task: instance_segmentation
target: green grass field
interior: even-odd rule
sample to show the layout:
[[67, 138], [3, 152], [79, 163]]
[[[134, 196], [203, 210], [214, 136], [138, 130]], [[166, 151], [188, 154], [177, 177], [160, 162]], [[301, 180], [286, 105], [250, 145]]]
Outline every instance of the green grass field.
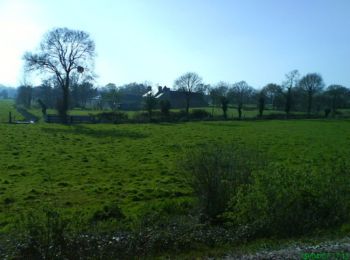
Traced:
[[79, 125], [67, 126], [52, 124], [18, 125], [0, 124], [1, 135], [0, 150], [0, 229], [6, 231], [15, 218], [26, 210], [35, 209], [46, 203], [51, 203], [67, 212], [83, 212], [87, 218], [91, 216], [104, 205], [114, 203], [118, 204], [126, 215], [130, 217], [141, 214], [144, 209], [163, 203], [191, 201], [192, 195], [191, 189], [186, 185], [177, 166], [184, 150], [210, 143], [233, 143], [253, 148], [272, 158], [271, 162], [299, 169], [307, 169], [312, 166], [320, 169], [327, 166], [319, 162], [315, 164], [317, 158], [337, 154], [346, 161], [350, 155], [350, 121], [294, 120], [288, 121], [231, 122], [204, 122], [173, 124], [107, 125]]
[[14, 106], [14, 100], [10, 99], [6, 99], [4, 100], [0, 100], [0, 123], [3, 123], [8, 122], [9, 118], [9, 112], [13, 113], [12, 114], [13, 120], [23, 120], [23, 118], [21, 114], [19, 114]]
[[[213, 121], [147, 124], [89, 124], [66, 125], [41, 123], [33, 124], [7, 124], [8, 110], [17, 118], [22, 118], [16, 111], [12, 100], [0, 101], [1, 132], [0, 155], [0, 256], [2, 252], [1, 241], [17, 232], [21, 236], [30, 230], [24, 226], [34, 213], [41, 225], [50, 225], [44, 220], [46, 209], [59, 211], [59, 215], [70, 223], [69, 228], [86, 230], [95, 233], [125, 229], [138, 235], [139, 225], [150, 216], [149, 227], [154, 228], [159, 224], [161, 229], [152, 235], [152, 239], [164, 239], [173, 232], [169, 230], [163, 233], [160, 219], [184, 218], [185, 222], [177, 222], [186, 236], [197, 235], [190, 227], [200, 228], [202, 224], [190, 218], [191, 214], [198, 216], [199, 203], [180, 165], [198, 149], [209, 156], [204, 165], [212, 158], [209, 144], [222, 148], [224, 144], [232, 144], [240, 151], [251, 151], [253, 155], [247, 155], [242, 159], [249, 163], [262, 160], [261, 169], [255, 169], [247, 184], [242, 184], [226, 206], [224, 214], [225, 232], [238, 231], [239, 225], [249, 226], [263, 223], [246, 236], [254, 237], [255, 231], [267, 232], [266, 238], [273, 238], [274, 234], [289, 239], [293, 237], [290, 232], [298, 228], [296, 234], [309, 235], [308, 231], [303, 232], [305, 226], [309, 231], [333, 229], [341, 235], [350, 227], [348, 180], [349, 170], [350, 120], [331, 119], [303, 120]], [[212, 251], [206, 247], [212, 242], [203, 235], [204, 240], [192, 248], [205, 254]], [[222, 252], [230, 248], [229, 240], [216, 243], [213, 249]], [[74, 109], [69, 112], [75, 115], [95, 114], [100, 111]], [[256, 117], [257, 110], [251, 107], [243, 111], [243, 118]], [[221, 109], [203, 108], [217, 116], [221, 115]], [[181, 243], [187, 241], [176, 231], [173, 238]], [[41, 118], [41, 109], [33, 108], [28, 111]], [[228, 117], [237, 117], [236, 109], [230, 108]], [[126, 217], [118, 218], [118, 206]], [[177, 246], [175, 241], [169, 252], [175, 252]], [[129, 118], [140, 112], [128, 111]], [[265, 114], [284, 112], [268, 110]], [[31, 222], [27, 227], [36, 228], [35, 223]], [[342, 116], [350, 111], [342, 110]], [[221, 241], [220, 235], [214, 238]], [[53, 109], [47, 113], [56, 113]]]

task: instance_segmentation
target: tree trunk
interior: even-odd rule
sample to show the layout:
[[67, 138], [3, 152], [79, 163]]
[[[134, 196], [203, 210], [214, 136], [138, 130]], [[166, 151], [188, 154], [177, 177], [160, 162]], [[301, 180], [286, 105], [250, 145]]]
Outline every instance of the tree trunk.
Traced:
[[66, 124], [67, 122], [68, 124], [68, 117], [67, 113], [69, 105], [69, 74], [67, 74], [66, 77], [65, 81], [65, 85], [63, 87], [63, 95], [61, 116], [62, 118], [62, 122]]
[[241, 102], [238, 106], [238, 112], [239, 120], [241, 120], [242, 114], [242, 105]]
[[188, 94], [186, 98], [186, 113], [187, 117], [189, 117], [189, 113], [190, 103], [190, 94]]
[[290, 113], [291, 105], [291, 88], [288, 88], [287, 93], [286, 100], [286, 104], [285, 111], [287, 115], [287, 117]]
[[223, 116], [226, 121], [227, 118], [227, 108], [225, 107], [222, 108], [223, 112]]
[[227, 115], [228, 105], [226, 102], [226, 101], [225, 99], [223, 103], [222, 101], [222, 104], [223, 116], [225, 120], [227, 119]]
[[307, 113], [310, 117], [311, 112], [312, 102], [312, 93], [310, 92], [308, 92], [308, 102]]

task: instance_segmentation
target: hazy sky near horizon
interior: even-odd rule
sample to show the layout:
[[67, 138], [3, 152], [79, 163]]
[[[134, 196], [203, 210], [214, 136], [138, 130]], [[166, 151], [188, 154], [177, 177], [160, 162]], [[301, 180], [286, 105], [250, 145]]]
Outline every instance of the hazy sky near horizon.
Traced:
[[127, 83], [149, 81], [154, 84], [172, 86], [175, 78], [188, 71], [197, 72], [206, 83], [214, 84], [221, 80], [233, 83], [244, 79], [253, 87], [260, 88], [270, 82], [281, 83], [286, 73], [297, 68], [302, 75], [311, 72], [320, 72], [327, 84], [340, 84], [350, 87], [350, 0], [344, 0], [113, 0], [61, 0], [57, 1], [37, 0], [0, 0], [0, 84], [16, 86], [23, 81], [23, 52], [35, 50], [42, 38], [43, 34], [54, 27], [64, 27], [83, 30], [89, 33], [96, 44], [95, 70], [98, 75], [97, 84], [104, 85], [110, 82], [120, 85]]

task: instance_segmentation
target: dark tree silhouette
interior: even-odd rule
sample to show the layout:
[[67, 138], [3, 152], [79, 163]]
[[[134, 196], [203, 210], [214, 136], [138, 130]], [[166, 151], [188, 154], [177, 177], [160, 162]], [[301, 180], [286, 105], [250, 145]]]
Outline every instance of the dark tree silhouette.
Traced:
[[229, 102], [229, 93], [230, 88], [228, 83], [223, 82], [219, 82], [216, 87], [215, 87], [210, 90], [210, 94], [212, 98], [214, 104], [220, 104], [221, 108], [222, 108], [223, 114], [224, 119], [227, 119], [227, 113]]
[[203, 86], [201, 77], [197, 74], [193, 72], [188, 72], [181, 76], [177, 79], [175, 81], [174, 86], [179, 92], [183, 92], [185, 96], [186, 102], [186, 112], [187, 116], [189, 115], [189, 111], [191, 98], [194, 92], [202, 92], [203, 90]]
[[144, 98], [144, 106], [148, 113], [149, 119], [151, 122], [152, 118], [153, 110], [156, 108], [157, 104], [157, 100], [153, 94], [152, 92], [148, 94]]
[[87, 81], [83, 81], [82, 83], [75, 83], [71, 84], [71, 99], [72, 107], [76, 107], [85, 108], [88, 103], [88, 101], [97, 96], [97, 90], [93, 85], [92, 83]]
[[266, 94], [263, 89], [259, 92], [258, 99], [258, 103], [259, 117], [262, 117], [263, 116], [263, 112], [265, 109], [266, 98]]
[[277, 107], [277, 102], [276, 102], [279, 96], [280, 98], [283, 94], [283, 90], [281, 86], [273, 83], [270, 83], [263, 87], [262, 92], [264, 93], [265, 99], [266, 97], [265, 103], [270, 102], [272, 109], [276, 109]]
[[24, 56], [25, 66], [27, 71], [38, 71], [41, 73], [48, 73], [55, 76], [62, 90], [62, 98], [59, 109], [63, 122], [67, 123], [67, 113], [69, 106], [69, 91], [71, 75], [75, 72], [89, 71], [87, 69], [91, 66], [95, 55], [95, 45], [89, 34], [83, 31], [73, 30], [66, 28], [57, 28], [48, 32], [44, 37], [40, 45], [39, 50], [35, 53], [27, 52]]
[[300, 77], [298, 70], [294, 70], [286, 74], [286, 80], [285, 80], [282, 85], [286, 90], [285, 96], [286, 98], [285, 111], [288, 116], [289, 116], [292, 105], [292, 89], [297, 86], [297, 85], [299, 81], [299, 75]]
[[331, 85], [327, 87], [324, 94], [329, 98], [331, 110], [333, 115], [334, 116], [336, 112], [339, 107], [345, 107], [348, 99], [349, 99], [350, 95], [350, 90], [347, 88], [341, 85]]
[[8, 97], [8, 91], [5, 89], [3, 89], [0, 93], [0, 97], [4, 98], [2, 99], [7, 99]]
[[306, 75], [301, 79], [299, 83], [299, 87], [304, 90], [307, 94], [307, 111], [308, 115], [310, 115], [312, 107], [313, 96], [318, 92], [322, 90], [324, 86], [323, 80], [321, 75], [316, 73], [311, 73]]
[[230, 96], [235, 100], [237, 104], [237, 108], [239, 120], [242, 116], [242, 110], [244, 102], [246, 102], [246, 101], [254, 91], [255, 90], [244, 81], [241, 81], [234, 84], [233, 85], [231, 90], [230, 91]]
[[168, 116], [169, 114], [169, 112], [171, 108], [171, 104], [169, 100], [165, 99], [166, 100], [161, 100], [159, 103], [160, 108], [161, 112], [163, 115], [164, 116]]
[[16, 104], [19, 105], [23, 106], [26, 108], [30, 108], [31, 106], [33, 90], [33, 87], [28, 85], [24, 85], [17, 88]]
[[106, 104], [114, 111], [116, 111], [118, 109], [121, 96], [120, 91], [114, 83], [108, 83], [105, 87], [103, 91], [101, 93], [101, 97], [102, 103]]

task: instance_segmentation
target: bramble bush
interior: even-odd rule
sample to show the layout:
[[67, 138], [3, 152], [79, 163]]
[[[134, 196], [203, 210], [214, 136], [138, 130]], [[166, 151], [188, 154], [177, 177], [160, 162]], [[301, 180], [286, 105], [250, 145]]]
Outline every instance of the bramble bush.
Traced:
[[[335, 155], [334, 158], [328, 160], [328, 162], [323, 164], [328, 166], [321, 169], [314, 167], [310, 164], [308, 168], [296, 169], [288, 165], [271, 165], [267, 168], [261, 171], [255, 173], [252, 177], [252, 182], [246, 187], [240, 187], [229, 203], [229, 210], [225, 212], [226, 221], [234, 227], [244, 229], [250, 229], [251, 235], [258, 236], [279, 236], [283, 237], [306, 234], [316, 230], [328, 228], [345, 222], [349, 219], [350, 193], [348, 179], [350, 175], [349, 164]], [[318, 164], [315, 160], [312, 164]], [[319, 160], [325, 160], [320, 157]]]
[[[237, 234], [241, 233], [248, 238], [274, 236], [284, 237], [307, 234], [316, 230], [328, 228], [344, 223], [349, 220], [350, 198], [350, 191], [348, 181], [350, 174], [350, 164], [340, 155], [322, 156], [304, 165], [288, 165], [287, 162], [266, 164], [266, 160], [259, 155], [244, 148], [233, 145], [217, 145], [213, 144], [202, 146], [187, 153], [183, 160], [184, 164], [183, 169], [187, 174], [187, 178], [194, 192], [202, 218], [213, 224], [223, 224], [227, 227], [235, 230]], [[324, 167], [320, 168], [321, 162]]]
[[239, 187], [243, 185], [247, 185], [250, 181], [251, 175], [254, 168], [257, 167], [259, 161], [253, 152], [230, 145], [222, 145], [210, 144], [195, 149], [191, 149], [187, 152], [182, 160], [182, 167], [186, 175], [188, 182], [192, 188], [197, 199], [201, 214], [204, 220], [208, 220], [214, 223], [220, 222], [220, 216], [224, 213], [231, 198], [236, 194]]
[[210, 113], [204, 109], [193, 109], [190, 114], [190, 118], [192, 119], [199, 120], [207, 119], [213, 116]]

